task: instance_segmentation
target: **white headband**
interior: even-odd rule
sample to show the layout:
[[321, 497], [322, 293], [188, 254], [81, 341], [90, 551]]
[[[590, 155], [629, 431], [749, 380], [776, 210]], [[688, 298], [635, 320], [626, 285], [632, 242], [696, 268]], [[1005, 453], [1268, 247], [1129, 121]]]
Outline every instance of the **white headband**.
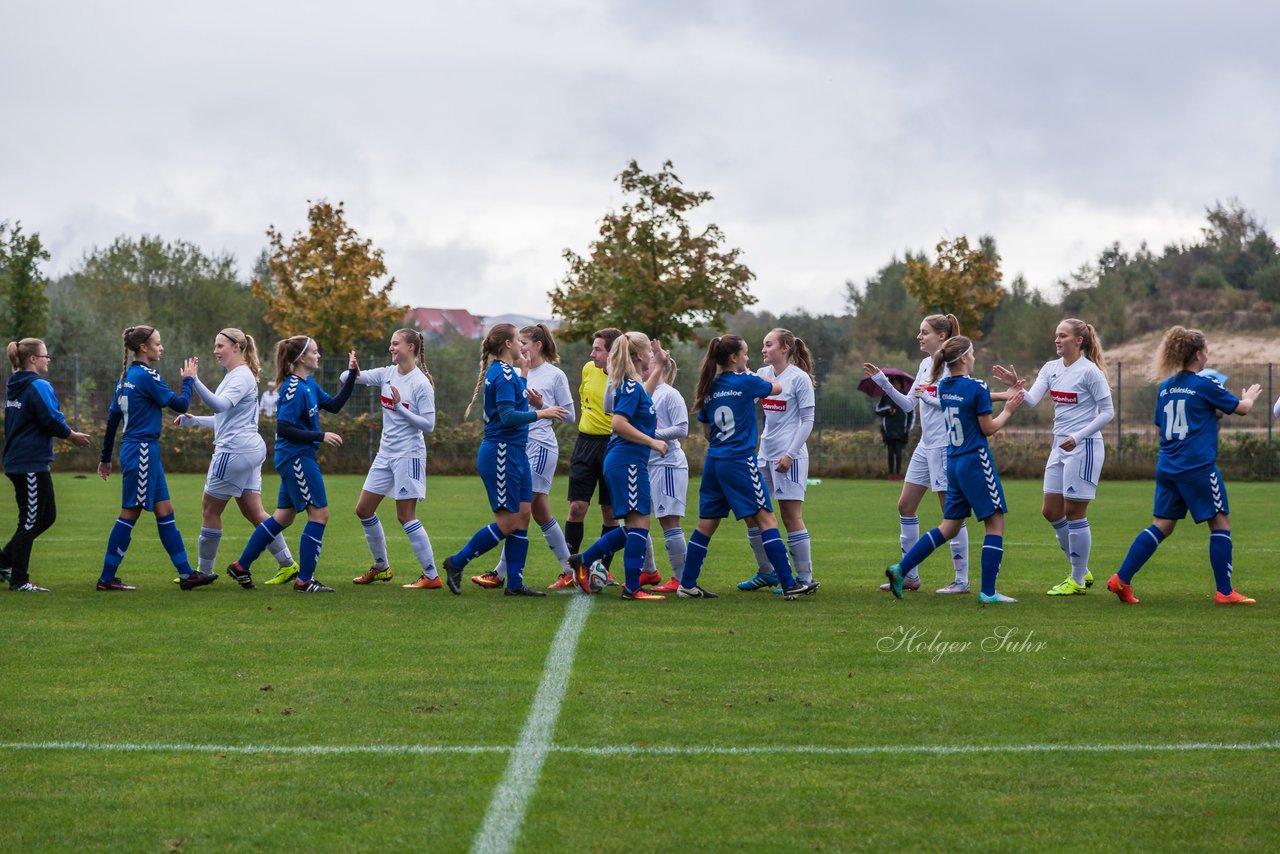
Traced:
[[314, 343], [312, 338], [308, 337], [299, 355], [291, 364], [297, 364], [304, 356], [310, 346]]
[[974, 353], [974, 349], [972, 343], [971, 343], [967, 350], [958, 356], [954, 359], [947, 361], [947, 364], [953, 364], [957, 362], [966, 356]]

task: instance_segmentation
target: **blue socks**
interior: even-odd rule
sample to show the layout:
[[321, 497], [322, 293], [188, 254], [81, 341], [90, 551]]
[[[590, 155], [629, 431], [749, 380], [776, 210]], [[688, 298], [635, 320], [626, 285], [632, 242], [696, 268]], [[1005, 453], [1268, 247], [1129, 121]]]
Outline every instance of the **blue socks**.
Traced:
[[505, 539], [503, 556], [506, 563], [506, 589], [515, 590], [523, 586], [522, 573], [526, 562], [529, 543], [526, 529], [515, 529]]
[[928, 531], [924, 536], [919, 538], [906, 554], [902, 558], [899, 563], [900, 573], [904, 577], [919, 565], [934, 551], [947, 540], [937, 527]]
[[503, 540], [504, 536], [495, 522], [477, 531], [458, 553], [452, 556], [449, 560], [457, 569], [461, 570], [472, 560], [490, 550]]
[[110, 581], [115, 578], [118, 569], [130, 544], [132, 531], [135, 523], [122, 517], [117, 519], [110, 532], [104, 559], [103, 570], [100, 577], [101, 581]]
[[639, 528], [627, 528], [624, 552], [625, 590], [633, 593], [640, 589], [640, 576], [642, 572], [649, 543], [649, 533], [647, 529]]
[[249, 570], [252, 564], [283, 530], [283, 526], [278, 523], [273, 516], [270, 516], [258, 525], [249, 539], [237, 562], [241, 569]]
[[1217, 590], [1221, 594], [1228, 595], [1233, 591], [1231, 578], [1232, 570], [1232, 541], [1229, 529], [1223, 530], [1211, 531], [1209, 539], [1209, 556]]
[[[1151, 557], [1165, 538], [1164, 534], [1154, 525], [1150, 525], [1137, 535], [1128, 552], [1117, 574], [1123, 583], [1129, 584], [1134, 576]], [[1228, 535], [1227, 546], [1228, 562], [1230, 557], [1230, 541]], [[1211, 536], [1210, 546], [1212, 562], [1213, 547]]]
[[303, 529], [300, 540], [300, 556], [298, 581], [304, 583], [312, 580], [321, 552], [325, 525], [318, 522], [308, 521]]
[[627, 543], [627, 529], [621, 526], [616, 526], [602, 531], [602, 536], [585, 551], [581, 555], [581, 562], [588, 567], [597, 560], [603, 560], [625, 547]]
[[784, 542], [777, 528], [761, 531], [761, 538], [763, 546], [773, 569], [778, 575], [781, 585], [784, 590], [794, 587], [795, 583], [787, 550]]
[[986, 535], [983, 542], [981, 562], [981, 593], [988, 596], [993, 596], [996, 592], [996, 582], [999, 572], [1003, 555], [1003, 537], [999, 535]]
[[189, 564], [186, 549], [181, 535], [176, 525], [174, 513], [170, 513], [165, 516], [157, 516], [156, 520], [160, 541], [168, 554], [173, 565], [183, 577], [191, 575], [193, 571]]
[[686, 559], [681, 585], [687, 588], [696, 586], [704, 560], [707, 554], [710, 537], [695, 529], [689, 538], [687, 546]]

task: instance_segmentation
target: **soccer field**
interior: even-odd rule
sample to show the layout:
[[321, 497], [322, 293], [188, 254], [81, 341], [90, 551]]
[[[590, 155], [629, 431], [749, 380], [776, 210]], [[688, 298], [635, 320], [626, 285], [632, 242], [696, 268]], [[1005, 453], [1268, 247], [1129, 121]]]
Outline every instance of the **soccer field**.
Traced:
[[[351, 512], [362, 478], [327, 477], [332, 513], [318, 575], [338, 592], [304, 597], [274, 586], [244, 592], [224, 576], [210, 588], [181, 592], [147, 515], [138, 526], [120, 576], [142, 589], [115, 594], [94, 591], [106, 537], [118, 509], [119, 483], [58, 475], [59, 522], [36, 544], [32, 576], [50, 595], [0, 595], [0, 622], [8, 641], [0, 684], [0, 850], [200, 851], [251, 848], [262, 850], [1017, 850], [1265, 850], [1280, 842], [1274, 771], [1280, 747], [1280, 666], [1266, 649], [1278, 636], [1274, 484], [1231, 483], [1237, 589], [1259, 599], [1255, 607], [1215, 607], [1205, 528], [1184, 523], [1134, 581], [1141, 605], [1124, 607], [1102, 586], [1150, 515], [1151, 483], [1104, 482], [1093, 510], [1095, 587], [1084, 597], [1044, 596], [1068, 571], [1048, 525], [1039, 515], [1039, 482], [1011, 482], [1001, 591], [1022, 601], [1005, 607], [931, 593], [953, 575], [944, 554], [923, 564], [924, 588], [899, 602], [876, 588], [897, 552], [896, 483], [827, 481], [810, 489], [806, 512], [821, 591], [794, 602], [733, 588], [754, 569], [740, 524], [725, 524], [714, 540], [701, 583], [721, 596], [713, 601], [624, 602], [614, 587], [597, 597], [508, 598], [465, 582], [464, 596], [399, 588], [419, 573], [389, 504], [382, 507], [396, 580], [365, 588], [349, 583], [369, 562], [361, 528]], [[433, 478], [420, 511], [440, 561], [490, 518], [478, 478]], [[170, 477], [178, 521], [194, 559], [202, 476]], [[554, 561], [534, 530], [526, 579], [545, 586], [554, 576]], [[235, 559], [250, 528], [230, 508], [219, 564]], [[467, 576], [491, 568], [494, 551], [469, 566]], [[919, 514], [926, 529], [939, 520], [936, 502]], [[975, 579], [980, 527], [971, 522]], [[563, 513], [563, 478], [552, 506]]]

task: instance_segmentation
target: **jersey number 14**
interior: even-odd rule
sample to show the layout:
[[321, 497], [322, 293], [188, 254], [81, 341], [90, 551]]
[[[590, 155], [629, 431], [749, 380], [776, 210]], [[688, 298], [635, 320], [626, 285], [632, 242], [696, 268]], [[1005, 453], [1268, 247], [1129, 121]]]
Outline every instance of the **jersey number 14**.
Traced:
[[1164, 407], [1164, 439], [1168, 441], [1181, 440], [1185, 438], [1189, 431], [1186, 413], [1186, 401], [1182, 399], [1169, 401]]

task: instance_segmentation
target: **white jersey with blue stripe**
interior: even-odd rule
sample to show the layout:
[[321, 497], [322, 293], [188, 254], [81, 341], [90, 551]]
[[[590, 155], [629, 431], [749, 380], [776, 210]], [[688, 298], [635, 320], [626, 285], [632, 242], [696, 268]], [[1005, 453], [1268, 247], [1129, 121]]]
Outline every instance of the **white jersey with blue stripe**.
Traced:
[[230, 401], [231, 406], [228, 410], [214, 414], [214, 451], [228, 453], [243, 453], [252, 452], [266, 448], [258, 429], [258, 380], [247, 365], [241, 365], [227, 372], [214, 393]]

